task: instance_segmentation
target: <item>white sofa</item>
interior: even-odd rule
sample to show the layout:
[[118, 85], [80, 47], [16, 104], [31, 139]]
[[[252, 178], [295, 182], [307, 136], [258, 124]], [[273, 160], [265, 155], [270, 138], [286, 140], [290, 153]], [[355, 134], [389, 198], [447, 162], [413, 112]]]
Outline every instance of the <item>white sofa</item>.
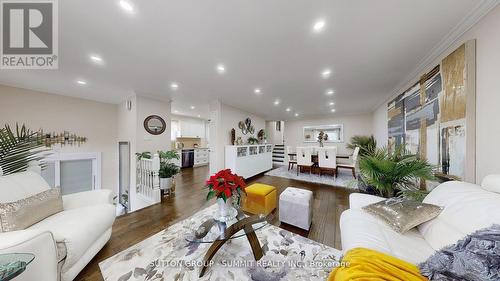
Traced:
[[[61, 280], [66, 281], [73, 280], [95, 255], [100, 251], [110, 238], [113, 223], [115, 219], [115, 208], [112, 203], [113, 197], [111, 190], [96, 190], [62, 196], [64, 211], [53, 215], [24, 230], [0, 233], [0, 254], [11, 253], [31, 253], [35, 254], [35, 259], [16, 280], [37, 280], [50, 281]], [[46, 181], [36, 172], [29, 171], [0, 177], [0, 202], [5, 203], [19, 200], [41, 192], [50, 188]]]
[[445, 246], [453, 244], [468, 234], [480, 229], [496, 224], [500, 224], [500, 175], [493, 175], [485, 178], [481, 186], [469, 183], [453, 181], [441, 184], [428, 194], [423, 202], [440, 206], [444, 208], [438, 217], [417, 227], [402, 235], [394, 231], [380, 220], [362, 210], [363, 206], [383, 200], [384, 198], [370, 195], [355, 193], [350, 195], [350, 208], [341, 214], [340, 222], [342, 246], [343, 253], [353, 248], [362, 247], [377, 250], [415, 264], [425, 261], [432, 254]]

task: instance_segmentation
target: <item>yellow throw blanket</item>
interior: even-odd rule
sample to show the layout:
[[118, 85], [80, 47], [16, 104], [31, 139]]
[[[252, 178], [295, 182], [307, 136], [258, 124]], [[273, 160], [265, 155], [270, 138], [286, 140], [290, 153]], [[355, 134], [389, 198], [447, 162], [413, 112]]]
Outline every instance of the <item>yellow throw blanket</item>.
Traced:
[[328, 281], [338, 281], [353, 280], [357, 281], [366, 280], [383, 280], [398, 281], [402, 280], [409, 281], [423, 281], [428, 279], [422, 276], [417, 266], [394, 257], [372, 250], [364, 248], [356, 248], [347, 252], [343, 258], [342, 261], [343, 266], [338, 267], [333, 270], [330, 275]]

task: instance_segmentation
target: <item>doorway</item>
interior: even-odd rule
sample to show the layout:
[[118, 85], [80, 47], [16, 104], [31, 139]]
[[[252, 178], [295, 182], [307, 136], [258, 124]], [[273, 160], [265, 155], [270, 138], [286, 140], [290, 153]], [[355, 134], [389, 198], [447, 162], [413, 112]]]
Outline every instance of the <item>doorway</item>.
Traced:
[[130, 189], [130, 142], [119, 142], [119, 185], [118, 200], [119, 204], [123, 207], [123, 211], [120, 213], [127, 213], [130, 208], [130, 201], [129, 199]]

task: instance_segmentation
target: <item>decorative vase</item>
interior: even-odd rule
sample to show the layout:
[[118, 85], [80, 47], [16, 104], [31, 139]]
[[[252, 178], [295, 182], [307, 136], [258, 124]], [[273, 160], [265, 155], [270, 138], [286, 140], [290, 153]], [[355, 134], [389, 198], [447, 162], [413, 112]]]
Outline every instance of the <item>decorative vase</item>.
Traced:
[[172, 186], [172, 178], [160, 178], [160, 189], [165, 190], [169, 190]]
[[222, 198], [218, 198], [217, 201], [218, 209], [216, 218], [220, 221], [225, 222], [229, 221], [237, 217], [237, 212], [235, 208], [233, 207], [232, 203], [232, 199], [230, 198], [227, 199], [225, 203]]

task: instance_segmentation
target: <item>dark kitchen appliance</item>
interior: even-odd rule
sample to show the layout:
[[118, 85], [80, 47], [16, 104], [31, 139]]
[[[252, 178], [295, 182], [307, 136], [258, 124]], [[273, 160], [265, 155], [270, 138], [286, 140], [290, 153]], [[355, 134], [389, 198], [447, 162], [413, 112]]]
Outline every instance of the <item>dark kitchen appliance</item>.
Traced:
[[186, 150], [182, 150], [182, 168], [191, 167], [195, 166], [194, 165], [194, 149], [188, 149]]

